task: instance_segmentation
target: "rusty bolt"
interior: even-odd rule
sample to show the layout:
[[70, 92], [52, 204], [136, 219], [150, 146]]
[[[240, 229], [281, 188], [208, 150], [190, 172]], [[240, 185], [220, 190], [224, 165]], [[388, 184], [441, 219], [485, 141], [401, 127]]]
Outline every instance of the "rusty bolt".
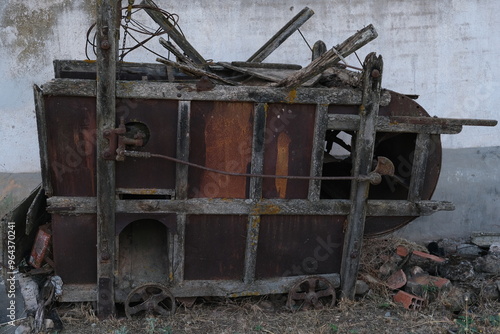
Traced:
[[354, 259], [358, 257], [358, 253], [356, 252], [352, 252], [350, 255], [351, 258]]
[[109, 299], [108, 298], [107, 294], [103, 293], [100, 294], [101, 299], [105, 300]]
[[179, 97], [182, 97], [182, 95], [183, 94], [179, 93], [178, 92], [177, 97], [181, 98]]
[[111, 45], [108, 40], [103, 40], [100, 45], [101, 49], [106, 50], [110, 49]]
[[111, 134], [112, 133], [110, 129], [107, 129], [103, 131], [103, 136], [105, 137], [109, 137]]
[[111, 153], [112, 152], [106, 151], [102, 153], [103, 157], [103, 158], [108, 159], [110, 159], [112, 157]]
[[377, 69], [373, 69], [371, 73], [371, 75], [373, 78], [377, 78], [380, 77], [380, 71]]

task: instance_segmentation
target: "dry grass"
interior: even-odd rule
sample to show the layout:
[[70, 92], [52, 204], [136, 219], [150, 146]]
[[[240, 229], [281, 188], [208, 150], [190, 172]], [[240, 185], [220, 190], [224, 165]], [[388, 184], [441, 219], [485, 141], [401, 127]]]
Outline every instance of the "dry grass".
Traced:
[[[150, 317], [128, 320], [119, 312], [116, 318], [103, 321], [98, 321], [90, 304], [86, 303], [60, 306], [58, 310], [65, 326], [63, 333], [99, 333], [122, 334], [142, 333], [149, 334], [200, 333], [204, 334], [215, 333], [225, 334], [260, 333], [272, 334], [285, 333], [307, 334], [314, 333], [322, 334], [423, 333], [458, 333], [462, 334], [475, 333], [500, 333], [500, 303], [496, 301], [489, 301], [478, 298], [475, 304], [465, 305], [460, 313], [453, 313], [447, 306], [446, 295], [438, 294], [434, 300], [420, 311], [409, 311], [392, 301], [392, 292], [380, 284], [373, 283], [371, 293], [356, 301], [340, 300], [335, 308], [319, 310], [291, 312], [285, 308], [286, 296], [278, 295], [248, 298], [227, 299], [219, 298], [199, 298], [193, 308], [178, 307], [176, 314], [168, 318]], [[423, 250], [421, 246], [401, 239], [379, 239], [366, 241], [363, 251], [360, 275], [372, 275], [376, 277], [377, 271], [398, 245], [403, 245], [410, 250]]]

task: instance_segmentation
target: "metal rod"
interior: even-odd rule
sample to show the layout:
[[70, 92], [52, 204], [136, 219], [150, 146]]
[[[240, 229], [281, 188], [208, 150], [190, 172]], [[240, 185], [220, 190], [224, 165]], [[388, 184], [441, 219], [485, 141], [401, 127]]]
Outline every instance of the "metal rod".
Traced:
[[308, 180], [329, 180], [327, 181], [344, 180], [373, 181], [377, 178], [376, 173], [370, 173], [369, 175], [349, 176], [334, 176], [330, 177], [312, 176], [301, 176], [279, 175], [260, 174], [242, 173], [224, 171], [207, 167], [165, 155], [153, 154], [148, 152], [130, 151], [125, 150], [120, 152], [120, 154], [127, 157], [140, 158], [159, 158], [182, 164], [196, 168], [224, 175], [234, 176], [249, 177], [271, 178], [278, 179]]

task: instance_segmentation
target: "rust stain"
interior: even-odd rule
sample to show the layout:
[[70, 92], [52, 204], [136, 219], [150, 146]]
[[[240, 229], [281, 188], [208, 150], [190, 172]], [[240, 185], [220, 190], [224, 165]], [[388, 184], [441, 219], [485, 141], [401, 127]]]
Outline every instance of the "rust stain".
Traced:
[[[281, 210], [278, 205], [270, 204], [260, 204], [260, 203], [256, 205], [252, 211], [253, 214], [258, 215], [270, 215], [277, 214], [281, 212]], [[260, 218], [258, 222], [260, 223]]]
[[[276, 175], [288, 175], [289, 169], [289, 164], [288, 166], [289, 158], [289, 149], [291, 141], [290, 137], [284, 132], [279, 134], [277, 142], [277, 152]], [[280, 198], [285, 198], [286, 194], [288, 179], [276, 179], [275, 182], [276, 188]]]
[[290, 103], [294, 103], [297, 97], [297, 91], [298, 90], [294, 89], [290, 91], [289, 92], [287, 98], [287, 102]]

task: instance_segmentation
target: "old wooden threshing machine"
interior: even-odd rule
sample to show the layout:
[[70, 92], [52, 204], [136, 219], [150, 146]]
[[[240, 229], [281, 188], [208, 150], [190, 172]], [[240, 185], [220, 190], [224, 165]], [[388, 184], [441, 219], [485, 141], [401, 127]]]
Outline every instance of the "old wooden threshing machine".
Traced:
[[35, 93], [43, 179], [51, 225], [54, 267], [64, 283], [62, 301], [96, 301], [100, 316], [113, 314], [116, 301], [124, 304], [128, 316], [150, 310], [164, 315], [175, 311], [176, 301], [199, 296], [240, 296], [287, 293], [289, 307], [334, 305], [337, 287], [345, 297], [353, 297], [363, 237], [375, 236], [396, 230], [418, 216], [454, 209], [452, 203], [431, 200], [441, 167], [440, 134], [459, 134], [463, 125], [495, 125], [494, 121], [429, 117], [426, 111], [409, 96], [382, 89], [383, 57], [370, 53], [358, 71], [350, 70], [343, 59], [378, 36], [371, 24], [328, 51], [320, 41], [313, 48], [313, 61], [305, 67], [261, 62], [314, 13], [308, 7], [301, 11], [246, 62], [221, 63], [207, 62], [186, 40], [170, 17], [150, 0], [125, 7], [125, 20], [130, 20], [130, 8], [145, 10], [176, 45], [161, 38], [161, 42], [177, 60], [159, 59], [162, 64], [136, 64], [119, 61], [118, 35], [120, 10], [113, 1], [100, 1], [96, 29], [96, 61], [55, 61], [56, 78], [40, 87], [35, 86]]

